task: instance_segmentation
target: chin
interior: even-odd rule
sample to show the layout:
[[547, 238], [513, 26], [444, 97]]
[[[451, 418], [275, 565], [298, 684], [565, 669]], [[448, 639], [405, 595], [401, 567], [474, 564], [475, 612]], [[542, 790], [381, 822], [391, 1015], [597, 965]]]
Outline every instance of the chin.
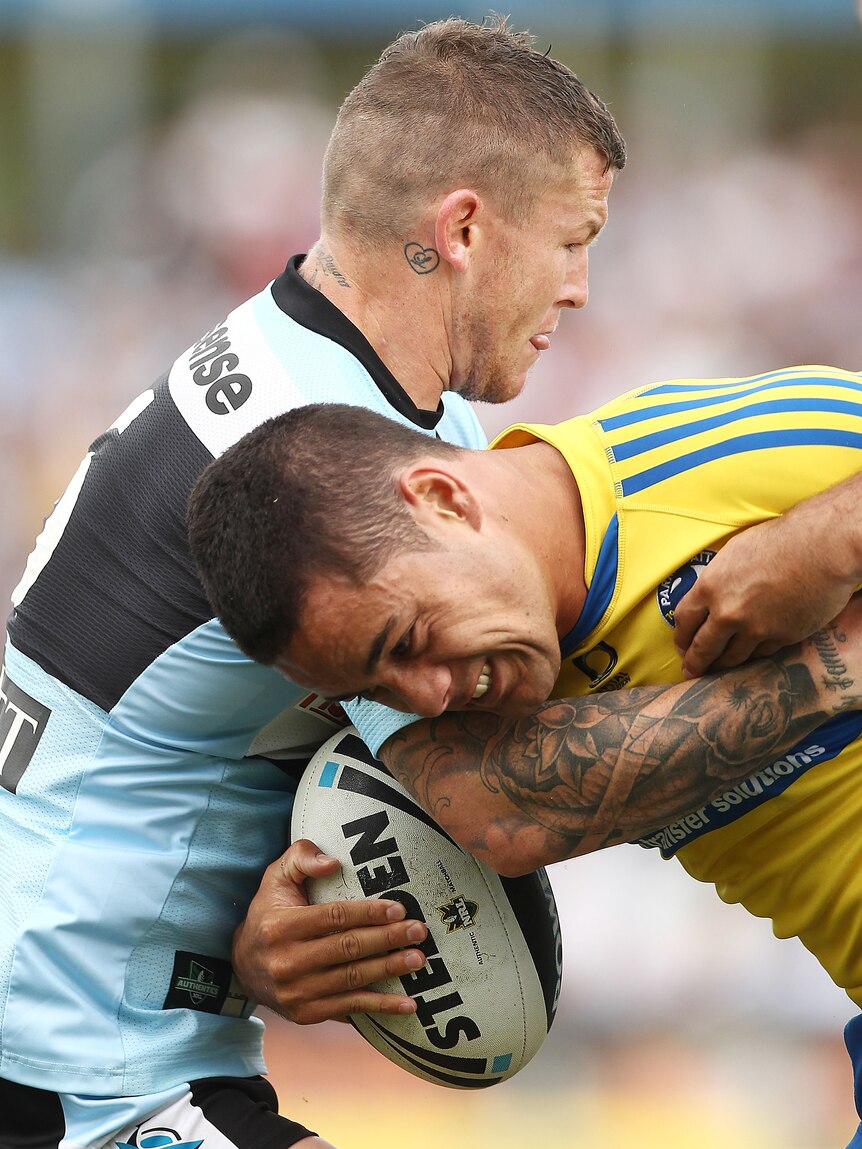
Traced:
[[519, 375], [504, 380], [498, 379], [495, 384], [489, 387], [486, 401], [498, 404], [506, 403], [518, 397], [524, 389], [527, 381], [528, 372], [525, 371]]
[[505, 373], [502, 369], [484, 371], [475, 369], [457, 389], [465, 399], [493, 404], [500, 404], [508, 402], [520, 395], [525, 386], [532, 362], [518, 372], [511, 370]]

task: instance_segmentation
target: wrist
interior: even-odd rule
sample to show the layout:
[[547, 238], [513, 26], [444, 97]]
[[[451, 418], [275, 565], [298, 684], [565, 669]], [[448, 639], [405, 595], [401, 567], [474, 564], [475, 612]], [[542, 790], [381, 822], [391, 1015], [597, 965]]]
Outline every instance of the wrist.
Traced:
[[836, 622], [815, 632], [803, 645], [805, 662], [811, 675], [821, 705], [834, 714], [856, 709], [862, 705], [862, 677], [853, 657], [854, 652], [850, 634], [840, 623]]
[[823, 545], [820, 551], [820, 560], [831, 568], [830, 572], [836, 584], [846, 586], [850, 592], [862, 586], [862, 534], [857, 527], [859, 502], [862, 497], [862, 473], [829, 489], [790, 512], [805, 517], [805, 532], [813, 540], [823, 540]]

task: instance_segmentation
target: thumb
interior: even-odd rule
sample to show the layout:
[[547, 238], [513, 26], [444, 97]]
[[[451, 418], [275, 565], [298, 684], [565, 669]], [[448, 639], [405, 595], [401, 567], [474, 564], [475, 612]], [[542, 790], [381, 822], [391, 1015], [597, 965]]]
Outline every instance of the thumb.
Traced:
[[305, 901], [304, 883], [306, 878], [331, 874], [340, 868], [340, 862], [322, 851], [310, 839], [297, 839], [270, 868], [274, 869], [283, 893], [287, 893], [291, 889], [302, 894], [303, 901]]

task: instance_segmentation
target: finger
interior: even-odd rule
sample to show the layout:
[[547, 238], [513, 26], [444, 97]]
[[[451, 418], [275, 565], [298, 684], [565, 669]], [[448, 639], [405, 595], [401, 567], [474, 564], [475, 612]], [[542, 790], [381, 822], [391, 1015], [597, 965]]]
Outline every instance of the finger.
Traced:
[[315, 945], [321, 952], [321, 965], [327, 967], [356, 963], [376, 955], [388, 955], [407, 946], [416, 946], [425, 941], [428, 931], [424, 922], [406, 921], [381, 927], [370, 927], [339, 932], [322, 939]]
[[289, 940], [295, 943], [289, 952], [285, 943], [285, 977], [296, 977], [308, 972], [320, 971], [324, 972], [375, 957], [390, 955], [395, 951], [402, 952], [408, 947], [421, 945], [429, 934], [425, 923], [410, 920], [381, 926], [347, 929], [314, 938], [297, 939], [295, 935]]
[[393, 1015], [403, 1015], [416, 1013], [416, 1003], [411, 997], [401, 994], [390, 994], [369, 990], [363, 990], [354, 993], [342, 999], [345, 1003], [343, 1007], [345, 1014], [368, 1013], [375, 1013]]
[[398, 977], [421, 968], [426, 960], [419, 946], [427, 934], [427, 929], [422, 923], [415, 922], [378, 932], [369, 938], [369, 931], [357, 931], [308, 942], [272, 953], [267, 964], [267, 980], [284, 1007], [322, 999], [362, 987], [385, 978]]
[[681, 655], [687, 651], [695, 635], [708, 619], [709, 612], [706, 606], [697, 604], [691, 597], [695, 592], [691, 591], [681, 601], [674, 610], [674, 644]]
[[709, 666], [710, 671], [729, 669], [739, 666], [756, 656], [759, 640], [756, 636], [738, 633], [733, 635], [719, 656]]
[[[274, 906], [284, 908], [305, 907], [309, 905], [305, 883], [306, 879], [334, 873], [340, 868], [340, 862], [322, 851], [309, 839], [298, 839], [279, 857], [266, 870], [257, 896], [271, 899]], [[400, 902], [387, 899], [376, 899], [376, 905], [381, 908], [364, 911], [366, 917], [351, 917], [350, 924], [368, 924], [390, 920], [399, 920], [407, 914]], [[353, 904], [371, 906], [371, 899]]]
[[280, 858], [280, 869], [284, 878], [297, 884], [302, 884], [306, 878], [319, 876], [333, 872], [340, 867], [339, 861], [322, 851], [309, 839], [297, 839]]
[[785, 640], [779, 639], [761, 642], [757, 646], [751, 653], [751, 658], [762, 658], [772, 656], [789, 645], [793, 644], [799, 640], [795, 637], [790, 637]]
[[715, 621], [714, 617], [709, 616], [697, 630], [684, 654], [683, 663], [683, 673], [686, 678], [697, 677], [707, 672], [722, 655], [733, 637], [733, 631]]
[[269, 865], [265, 871], [255, 898], [280, 908], [306, 906], [308, 902], [305, 884], [307, 878], [334, 872], [340, 867], [338, 861], [319, 850], [314, 843], [307, 840], [299, 840]]
[[297, 1024], [316, 1024], [323, 1021], [347, 1021], [351, 1014], [373, 1013], [391, 1015], [404, 1015], [416, 1012], [416, 1004], [409, 996], [400, 994], [387, 994], [371, 990], [362, 990], [302, 1004], [294, 1009], [285, 1010], [284, 1015]]
[[305, 997], [329, 998], [335, 995], [358, 991], [379, 982], [408, 975], [422, 968], [426, 963], [426, 957], [420, 949], [413, 947], [374, 956], [333, 967], [315, 974], [305, 980], [303, 993]]
[[411, 998], [403, 993], [382, 993], [379, 987], [381, 983], [409, 975], [422, 968], [426, 961], [425, 955], [419, 949], [405, 949], [386, 955], [352, 963], [323, 972], [318, 971], [306, 978], [291, 978], [287, 983], [287, 992], [275, 995], [279, 998], [279, 1011], [292, 1020], [308, 1024], [323, 1020], [330, 1020], [344, 1014], [367, 1011], [392, 1014], [414, 1012], [414, 1005]]
[[[328, 939], [331, 949], [340, 943], [331, 940], [348, 936], [347, 931], [357, 933], [360, 939], [361, 949], [352, 957], [361, 956], [375, 949], [395, 948], [413, 940], [423, 940], [427, 933], [427, 927], [422, 923], [405, 917], [406, 911], [402, 903], [379, 899], [361, 899], [352, 901], [335, 901], [312, 906], [301, 906], [301, 912], [285, 911], [281, 916], [280, 929], [286, 941], [310, 941], [316, 939]], [[405, 936], [411, 926], [419, 927], [422, 936], [415, 939]], [[382, 930], [366, 937], [365, 930]]]

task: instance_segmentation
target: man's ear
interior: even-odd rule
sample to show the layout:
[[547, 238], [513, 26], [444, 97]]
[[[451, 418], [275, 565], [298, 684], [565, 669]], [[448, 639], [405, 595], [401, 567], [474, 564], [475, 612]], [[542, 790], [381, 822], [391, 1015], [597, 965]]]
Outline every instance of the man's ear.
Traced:
[[420, 461], [404, 468], [398, 477], [399, 489], [419, 525], [428, 526], [443, 520], [465, 524], [476, 530], [480, 528], [482, 520], [482, 508], [477, 494], [455, 470], [437, 462], [432, 464]]
[[457, 271], [465, 271], [478, 235], [483, 208], [483, 203], [478, 193], [470, 189], [460, 189], [449, 194], [439, 206], [435, 223], [435, 245], [441, 259], [445, 260]]

